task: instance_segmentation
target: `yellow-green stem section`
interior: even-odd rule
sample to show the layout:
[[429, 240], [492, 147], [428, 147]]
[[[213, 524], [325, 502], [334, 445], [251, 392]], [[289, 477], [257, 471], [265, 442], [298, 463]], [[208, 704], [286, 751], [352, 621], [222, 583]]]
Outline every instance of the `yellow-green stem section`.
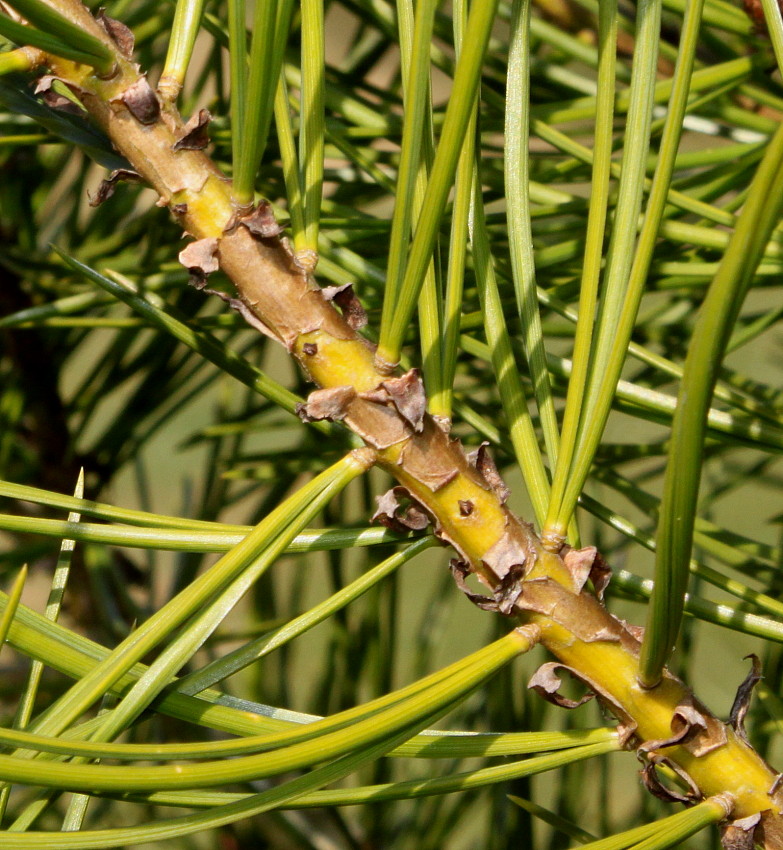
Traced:
[[[638, 685], [638, 643], [623, 624], [617, 620], [589, 593], [576, 586], [561, 556], [545, 550], [531, 527], [512, 516], [476, 469], [469, 464], [460, 445], [427, 416], [419, 433], [389, 405], [357, 397], [346, 407], [344, 421], [375, 450], [378, 464], [409, 490], [433, 517], [440, 537], [451, 544], [490, 589], [497, 590], [501, 581], [488, 562], [488, 553], [505, 536], [526, 551], [524, 591], [513, 613], [541, 630], [541, 642], [563, 662], [595, 686], [609, 706], [634, 729], [637, 742], [669, 739], [676, 708], [692, 699], [691, 691], [668, 673], [659, 687], [646, 691]], [[291, 352], [318, 387], [353, 387], [357, 394], [374, 391], [388, 376], [375, 369], [373, 348], [347, 324], [277, 238], [258, 240], [235, 221], [228, 183], [204, 152], [172, 149], [184, 132], [182, 120], [171, 106], [161, 102], [159, 117], [147, 124], [140, 123], [127, 109], [121, 95], [140, 78], [139, 70], [117, 52], [117, 73], [109, 80], [98, 79], [89, 69], [50, 56], [51, 71], [82, 89], [82, 102], [133, 166], [157, 192], [186, 230], [196, 239], [215, 238], [220, 266], [231, 279], [244, 303]], [[768, 848], [783, 848], [780, 796], [767, 796], [776, 776], [760, 757], [701, 706], [708, 720], [708, 737], [661, 751], [684, 768], [706, 796], [728, 792], [735, 800], [734, 818], [770, 810], [757, 837]], [[51, 0], [58, 10], [117, 49], [83, 7], [70, 0]], [[696, 755], [709, 742], [719, 742], [708, 753]]]
[[[675, 707], [689, 699], [690, 691], [677, 679], [665, 678], [658, 687], [646, 691], [638, 682], [639, 659], [615, 643], [573, 641], [573, 635], [566, 629], [535, 616], [534, 620], [542, 629], [542, 642], [564, 662], [591, 680], [600, 682], [637, 724], [636, 736], [642, 741], [661, 740], [660, 734], [670, 735], [672, 714]], [[726, 745], [697, 757], [686, 747], [676, 746], [660, 751], [686, 771], [697, 783], [703, 795], [710, 796], [728, 791], [737, 799], [733, 816], [739, 818], [770, 808], [770, 769], [751, 748], [741, 741], [730, 727], [724, 726], [727, 737]]]

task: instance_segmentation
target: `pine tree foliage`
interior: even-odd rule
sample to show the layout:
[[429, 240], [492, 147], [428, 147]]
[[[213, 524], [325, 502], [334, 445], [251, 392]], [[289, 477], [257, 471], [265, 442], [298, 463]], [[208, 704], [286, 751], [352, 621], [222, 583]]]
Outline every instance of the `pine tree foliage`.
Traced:
[[0, 526], [2, 686], [0, 821], [2, 847], [508, 848], [615, 847], [783, 847], [783, 798], [776, 777], [783, 695], [779, 453], [783, 447], [779, 322], [783, 241], [783, 21], [778, 3], [719, 0], [300, 0], [114, 0], [102, 10], [71, 0], [0, 0]]

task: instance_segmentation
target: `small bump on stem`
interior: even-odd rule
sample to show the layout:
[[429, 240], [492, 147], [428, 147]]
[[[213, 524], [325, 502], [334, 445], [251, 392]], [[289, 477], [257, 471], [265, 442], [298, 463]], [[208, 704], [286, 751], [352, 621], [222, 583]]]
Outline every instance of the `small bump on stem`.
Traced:
[[174, 103], [178, 97], [182, 87], [182, 82], [178, 79], [172, 76], [164, 75], [159, 80], [157, 88], [157, 93], [162, 100], [167, 103]]
[[377, 453], [372, 449], [368, 447], [362, 447], [352, 450], [350, 453], [350, 458], [365, 471], [370, 469], [377, 462]]
[[560, 552], [564, 545], [566, 540], [566, 535], [562, 530], [555, 528], [544, 529], [541, 535], [541, 542], [544, 549], [549, 552], [556, 554]]
[[311, 249], [302, 249], [296, 251], [293, 257], [294, 265], [305, 274], [310, 274], [314, 272], [319, 260], [319, 256], [317, 252]]
[[541, 629], [537, 624], [529, 623], [516, 628], [515, 632], [523, 637], [529, 644], [529, 648], [531, 649], [537, 645], [542, 637], [542, 633]]
[[376, 352], [374, 360], [374, 364], [375, 368], [381, 375], [386, 376], [392, 375], [399, 366], [399, 361], [391, 362]]

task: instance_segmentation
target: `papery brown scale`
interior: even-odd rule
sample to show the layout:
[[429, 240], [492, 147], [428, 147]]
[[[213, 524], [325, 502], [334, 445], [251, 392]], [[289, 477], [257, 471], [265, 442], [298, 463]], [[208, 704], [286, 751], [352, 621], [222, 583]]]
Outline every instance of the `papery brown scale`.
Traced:
[[211, 120], [211, 116], [208, 110], [202, 108], [190, 118], [188, 122], [184, 126], [182, 134], [172, 147], [172, 151], [193, 150], [203, 150], [209, 145], [209, 137], [207, 132], [208, 126]]
[[413, 428], [416, 433], [421, 433], [423, 429], [423, 421], [426, 410], [427, 401], [420, 375], [417, 369], [411, 369], [400, 377], [387, 379], [382, 382], [382, 386], [388, 393], [392, 402], [400, 414]]
[[271, 204], [266, 200], [262, 200], [249, 214], [239, 218], [239, 223], [243, 226], [255, 237], [261, 239], [272, 239], [278, 236], [283, 232], [283, 228], [277, 221], [274, 215]]
[[191, 274], [192, 278], [191, 283], [201, 289], [205, 283], [207, 276], [219, 270], [218, 249], [219, 240], [215, 237], [208, 237], [190, 243], [178, 254], [179, 261]]
[[142, 75], [120, 95], [112, 99], [112, 103], [121, 101], [138, 122], [145, 125], [155, 124], [160, 114], [160, 104], [145, 75]]
[[118, 183], [122, 181], [136, 183], [141, 182], [140, 176], [137, 172], [126, 169], [118, 169], [111, 172], [108, 178], [102, 180], [95, 195], [88, 195], [90, 207], [97, 207], [114, 195]]
[[355, 390], [349, 386], [316, 390], [311, 392], [305, 403], [297, 406], [297, 413], [303, 421], [308, 422], [325, 420], [334, 421], [339, 421], [345, 418], [350, 403], [356, 396]]
[[131, 58], [134, 50], [135, 42], [134, 36], [131, 30], [123, 23], [106, 15], [102, 8], [98, 10], [95, 17], [107, 33], [117, 46], [121, 54], [126, 58]]
[[557, 662], [547, 662], [539, 667], [529, 681], [527, 687], [537, 693], [548, 701], [562, 708], [574, 709], [582, 705], [594, 697], [594, 693], [589, 692], [576, 701], [559, 694], [559, 690], [562, 685], [562, 679], [555, 671], [562, 668], [579, 677], [574, 670]]
[[353, 330], [359, 330], [367, 325], [367, 315], [360, 301], [356, 295], [352, 283], [348, 283], [338, 286], [321, 287], [321, 291], [325, 300], [334, 302], [339, 307], [346, 322]]
[[744, 721], [750, 706], [753, 690], [762, 679], [761, 670], [761, 662], [754, 653], [744, 657], [751, 659], [752, 665], [751, 670], [739, 687], [730, 712], [730, 724], [739, 737], [748, 744], [749, 742], [744, 725]]

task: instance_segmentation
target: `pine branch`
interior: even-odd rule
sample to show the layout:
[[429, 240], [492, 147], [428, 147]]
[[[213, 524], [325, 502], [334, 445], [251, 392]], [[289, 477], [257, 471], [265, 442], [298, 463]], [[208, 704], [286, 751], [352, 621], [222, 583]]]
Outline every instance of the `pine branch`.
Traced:
[[[426, 414], [424, 390], [416, 372], [394, 377], [376, 370], [373, 347], [356, 331], [363, 321], [359, 304], [349, 292], [338, 293], [335, 303], [296, 262], [267, 207], [238, 208], [232, 201], [230, 184], [204, 152], [195, 149], [193, 126], [186, 126], [170, 102], [156, 95], [133, 62], [121, 25], [100, 26], [83, 6], [69, 0], [53, 0], [51, 5], [66, 18], [107, 45], [115, 58], [114, 74], [103, 77], [89, 67], [51, 56], [47, 62], [52, 74], [67, 84], [122, 154], [194, 240], [179, 256], [202, 288], [208, 274], [220, 268], [236, 286], [237, 297], [230, 302], [254, 327], [283, 344], [318, 388], [300, 412], [304, 420], [339, 419], [373, 450], [376, 464], [392, 475], [417, 507], [429, 515], [440, 539], [456, 550], [455, 575], [461, 583], [468, 572], [475, 573], [492, 594], [477, 602], [540, 628], [542, 643], [620, 719], [629, 749], [636, 746], [644, 758], [649, 784], [655, 786], [654, 764], [666, 758], [693, 780], [694, 794], [731, 800], [733, 819], [762, 817], [748, 824], [754, 839], [770, 850], [783, 847], [783, 793], [772, 790], [777, 777], [734, 728], [712, 716], [684, 684], [667, 672], [659, 686], [645, 691], [637, 682], [639, 645], [634, 630], [613, 616], [585, 586], [590, 576], [600, 586], [600, 561], [593, 550], [549, 552], [531, 527], [505, 508], [505, 491], [489, 459], [481, 451], [473, 464], [445, 426]], [[538, 690], [557, 699], [558, 678], [548, 666], [533, 681]], [[385, 506], [393, 521], [398, 506], [391, 496]]]

